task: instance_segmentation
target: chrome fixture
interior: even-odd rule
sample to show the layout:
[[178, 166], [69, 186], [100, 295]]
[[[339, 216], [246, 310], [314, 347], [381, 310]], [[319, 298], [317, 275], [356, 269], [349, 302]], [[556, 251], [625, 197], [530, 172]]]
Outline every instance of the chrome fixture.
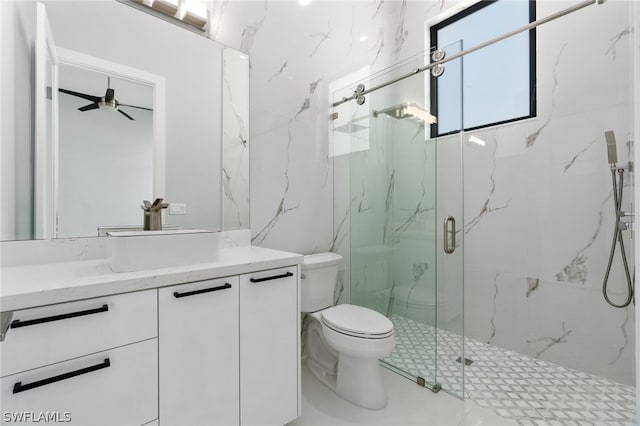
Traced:
[[162, 230], [162, 210], [167, 208], [170, 205], [167, 203], [163, 203], [163, 198], [156, 198], [153, 203], [147, 200], [142, 201], [144, 205], [140, 205], [144, 213], [143, 230], [146, 231], [155, 231]]
[[[449, 216], [445, 218], [443, 225], [443, 249], [446, 254], [451, 254], [455, 252], [456, 246], [456, 222], [454, 217]], [[449, 245], [449, 235], [451, 235], [451, 245]], [[451, 227], [448, 225], [451, 224]]]
[[442, 49], [437, 49], [432, 52], [431, 59], [435, 62], [439, 62], [443, 60], [446, 56], [446, 52]]
[[372, 110], [372, 116], [377, 119], [380, 114], [384, 114], [396, 119], [403, 119], [409, 117], [417, 119], [428, 124], [435, 124], [437, 121], [436, 117], [432, 115], [422, 107], [414, 103], [405, 103], [381, 110]]
[[91, 103], [82, 107], [78, 108], [79, 111], [84, 112], [98, 109], [121, 113], [124, 116], [130, 120], [135, 120], [129, 114], [120, 109], [120, 106], [140, 109], [142, 110], [153, 111], [153, 109], [145, 107], [119, 103], [115, 98], [115, 90], [110, 87], [110, 77], [107, 77], [107, 88], [104, 96], [96, 96], [89, 94], [58, 88], [59, 92], [74, 96], [91, 101]]
[[361, 83], [357, 85], [355, 92], [354, 90], [354, 94], [356, 101], [357, 105], [363, 105], [365, 102], [365, 98], [363, 94], [365, 91], [365, 85]]
[[349, 98], [345, 97], [340, 100], [333, 103], [332, 106], [334, 107], [358, 98], [382, 88], [403, 80], [417, 74], [437, 67], [447, 62], [454, 60], [518, 34], [527, 31], [591, 5], [596, 4], [601, 5], [607, 0], [586, 0], [584, 1], [543, 18], [481, 43], [468, 49], [456, 53], [437, 62], [433, 62], [392, 80], [370, 88], [359, 93], [355, 93]]
[[433, 68], [431, 70], [432, 76], [435, 77], [439, 77], [444, 73], [445, 69], [444, 65], [438, 62], [439, 63], [435, 63]]
[[[635, 214], [621, 211], [622, 205], [625, 167], [617, 167], [617, 152], [615, 135], [613, 131], [605, 131], [605, 137], [608, 160], [611, 171], [615, 212], [616, 212], [614, 231], [610, 254], [603, 282], [602, 290], [605, 301], [612, 306], [618, 308], [625, 308], [633, 301], [635, 305], [634, 288], [634, 283], [631, 276], [628, 263], [622, 233], [623, 230], [630, 230], [632, 223], [623, 219], [628, 218], [633, 219]], [[616, 247], [619, 244], [626, 278], [627, 290], [627, 296], [625, 301], [621, 304], [614, 303], [608, 296], [608, 282]], [[627, 169], [631, 169], [631, 165]]]
[[444, 73], [445, 69], [441, 62], [446, 58], [446, 52], [442, 49], [438, 49], [432, 52], [431, 59], [435, 64], [431, 70], [432, 76], [437, 77], [441, 76]]
[[605, 131], [605, 139], [607, 147], [608, 164], [614, 169], [617, 162], [617, 152], [615, 136], [613, 131]]

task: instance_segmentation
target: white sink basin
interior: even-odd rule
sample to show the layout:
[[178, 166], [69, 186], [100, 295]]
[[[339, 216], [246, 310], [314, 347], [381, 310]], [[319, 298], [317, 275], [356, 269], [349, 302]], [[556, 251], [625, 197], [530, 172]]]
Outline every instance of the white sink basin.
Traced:
[[144, 231], [112, 232], [107, 233], [110, 256], [110, 266], [114, 272], [126, 272], [202, 263], [214, 262], [219, 259], [221, 241], [220, 233], [207, 230], [190, 229], [192, 230]]

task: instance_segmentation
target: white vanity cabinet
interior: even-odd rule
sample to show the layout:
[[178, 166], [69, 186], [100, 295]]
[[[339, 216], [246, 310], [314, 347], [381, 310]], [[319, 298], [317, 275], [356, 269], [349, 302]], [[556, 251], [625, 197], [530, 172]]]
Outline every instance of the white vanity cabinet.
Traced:
[[285, 425], [299, 415], [299, 335], [298, 268], [294, 266], [238, 276], [179, 285], [159, 289], [159, 376], [160, 426], [194, 425]]
[[240, 276], [240, 412], [241, 425], [283, 425], [298, 417], [298, 383], [300, 355], [298, 343], [299, 338], [298, 277], [297, 266], [248, 274]]
[[157, 315], [157, 290], [145, 291], [90, 299], [15, 311], [4, 340], [0, 344], [1, 361], [0, 400], [3, 421], [19, 423], [17, 419], [24, 415], [22, 424], [43, 423], [42, 417], [79, 425], [141, 425], [158, 418], [157, 394], [158, 390]]
[[159, 321], [159, 357], [160, 361], [159, 380], [160, 424], [164, 426], [173, 425], [239, 425], [239, 339], [238, 335], [239, 319], [239, 280], [237, 276], [216, 280], [209, 280], [158, 289]]
[[[226, 263], [122, 274], [90, 277], [81, 285], [76, 281], [66, 288], [48, 288], [42, 284], [45, 291], [26, 293], [17, 298], [5, 289], [2, 298], [2, 331], [7, 331], [0, 340], [0, 423], [40, 424], [55, 421], [79, 425], [187, 426], [192, 425], [285, 425], [300, 415], [300, 372], [299, 255], [248, 246], [229, 250]], [[23, 276], [11, 270], [14, 289], [27, 282], [32, 272], [26, 268]], [[72, 281], [77, 270], [70, 267], [69, 276]]]

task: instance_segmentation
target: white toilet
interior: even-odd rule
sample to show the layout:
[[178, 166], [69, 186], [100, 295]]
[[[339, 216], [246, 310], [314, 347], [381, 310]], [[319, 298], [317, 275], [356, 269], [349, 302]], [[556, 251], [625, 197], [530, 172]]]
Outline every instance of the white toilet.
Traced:
[[333, 300], [338, 268], [342, 257], [334, 253], [321, 253], [304, 257], [301, 285], [301, 311], [309, 314], [310, 320], [307, 330], [306, 345], [307, 365], [313, 375], [343, 398], [359, 406], [371, 409], [381, 409], [387, 405], [387, 394], [382, 381], [382, 369], [377, 360], [391, 353], [395, 345], [393, 323], [383, 315], [368, 308], [346, 304], [333, 306]]

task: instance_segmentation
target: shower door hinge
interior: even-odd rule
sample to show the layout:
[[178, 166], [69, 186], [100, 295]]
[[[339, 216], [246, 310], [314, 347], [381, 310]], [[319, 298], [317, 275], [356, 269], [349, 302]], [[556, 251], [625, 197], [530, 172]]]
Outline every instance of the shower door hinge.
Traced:
[[432, 392], [437, 393], [441, 390], [441, 385], [438, 383], [432, 386], [431, 385], [427, 385], [425, 378], [421, 377], [422, 376], [417, 376], [416, 379], [416, 383], [420, 386], [429, 388]]
[[335, 120], [337, 119], [339, 115], [338, 112], [335, 112], [329, 115], [329, 120]]

